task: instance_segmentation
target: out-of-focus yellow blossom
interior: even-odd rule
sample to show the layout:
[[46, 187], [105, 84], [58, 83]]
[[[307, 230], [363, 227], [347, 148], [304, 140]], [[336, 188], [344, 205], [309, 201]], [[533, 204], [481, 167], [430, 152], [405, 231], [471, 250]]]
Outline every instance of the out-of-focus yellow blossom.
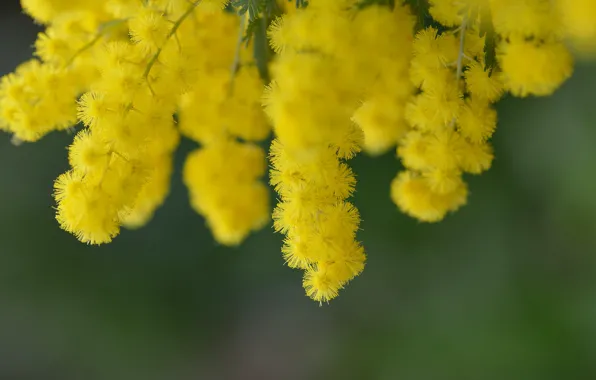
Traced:
[[184, 179], [189, 191], [191, 204], [198, 213], [204, 216], [217, 242], [227, 245], [236, 245], [242, 242], [251, 231], [261, 228], [269, 219], [269, 196], [265, 184], [258, 179], [263, 176], [265, 168], [265, 154], [259, 146], [248, 143], [234, 142], [236, 138], [248, 141], [261, 141], [270, 134], [270, 126], [261, 106], [260, 98], [264, 87], [252, 57], [246, 51], [243, 44], [240, 51], [236, 51], [240, 43], [238, 36], [241, 25], [238, 17], [230, 13], [218, 12], [199, 13], [201, 33], [189, 42], [194, 44], [193, 52], [209, 51], [217, 56], [195, 57], [181, 68], [193, 68], [195, 72], [182, 75], [190, 80], [186, 91], [182, 94], [179, 106], [180, 131], [186, 136], [200, 143], [202, 147], [189, 155], [185, 164]]
[[504, 88], [516, 96], [546, 96], [552, 94], [563, 82], [569, 78], [573, 70], [573, 59], [568, 49], [563, 42], [562, 14], [558, 10], [554, 1], [548, 0], [491, 0], [490, 4], [494, 28], [500, 39], [497, 56], [502, 73], [501, 78]]
[[581, 53], [593, 56], [596, 51], [596, 3], [592, 0], [556, 0], [557, 11], [561, 14], [564, 30], [576, 49], [578, 49]]
[[462, 23], [466, 14], [470, 11], [475, 11], [473, 14], [479, 15], [480, 12], [475, 12], [478, 11], [482, 11], [488, 8], [490, 0], [429, 0], [429, 12], [433, 19], [442, 25], [449, 28], [454, 27], [459, 27]]
[[523, 97], [530, 95], [544, 96], [552, 94], [561, 84], [571, 76], [573, 68], [573, 59], [567, 47], [561, 41], [547, 42], [530, 41], [523, 39], [511, 38], [508, 42], [501, 44], [498, 53], [499, 62], [502, 69], [501, 78], [505, 86], [512, 94]]
[[429, 0], [430, 5], [429, 12], [433, 19], [445, 26], [452, 27], [460, 25], [462, 21], [462, 17], [466, 4], [460, 0]]
[[[467, 193], [467, 189], [466, 185], [457, 173], [450, 174], [445, 172], [438, 172], [442, 174], [433, 188], [433, 180], [411, 171], [403, 171], [394, 179], [391, 185], [391, 193], [393, 201], [407, 214], [420, 220], [426, 222], [435, 222], [441, 220], [447, 211], [454, 211], [466, 203]], [[444, 188], [440, 187], [448, 183], [449, 185]]]
[[360, 31], [358, 38], [363, 42], [362, 46], [368, 50], [359, 54], [374, 54], [377, 58], [379, 75], [369, 92], [370, 96], [355, 112], [352, 119], [362, 130], [364, 134], [364, 149], [371, 154], [380, 154], [385, 152], [397, 143], [398, 139], [408, 130], [404, 115], [405, 106], [414, 89], [408, 79], [411, 49], [413, 37], [414, 19], [406, 7], [395, 7], [391, 13], [386, 7], [370, 6], [356, 15], [354, 28]]
[[60, 18], [66, 14], [73, 12], [83, 11], [104, 16], [104, 6], [105, 0], [21, 0], [21, 4], [24, 11], [37, 21], [46, 24]]
[[546, 37], [560, 34], [560, 17], [553, 5], [553, 1], [549, 0], [491, 0], [490, 4], [493, 24], [496, 32], [500, 35], [507, 38], [512, 37], [532, 37], [540, 39]]
[[190, 192], [191, 204], [196, 211], [205, 216], [217, 242], [228, 245], [236, 245], [243, 241], [250, 232], [261, 228], [269, 219], [269, 197], [267, 188], [263, 182], [258, 179], [265, 173], [265, 158], [263, 150], [258, 146], [251, 144], [245, 144], [226, 139], [212, 143], [190, 154], [186, 161], [184, 169], [184, 181]]

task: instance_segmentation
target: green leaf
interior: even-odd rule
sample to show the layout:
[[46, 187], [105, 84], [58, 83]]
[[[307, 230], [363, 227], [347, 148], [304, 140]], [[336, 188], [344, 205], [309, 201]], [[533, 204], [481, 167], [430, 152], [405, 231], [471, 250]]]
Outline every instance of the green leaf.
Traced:
[[[295, 5], [297, 9], [302, 8], [306, 8], [308, 6], [309, 2], [306, 0], [295, 0]], [[288, 2], [292, 2], [294, 0], [288, 0]]]
[[275, 0], [233, 0], [231, 4], [235, 8], [237, 9], [237, 13], [242, 16], [248, 12], [249, 16], [249, 21], [252, 21], [260, 17], [264, 13], [269, 15], [276, 11], [278, 8], [277, 4]]
[[431, 17], [429, 11], [429, 5], [427, 0], [407, 0], [406, 3], [408, 3], [412, 9], [413, 13], [416, 17], [417, 22], [416, 23], [415, 30], [418, 31], [428, 26], [435, 26], [434, 20]]
[[242, 17], [248, 13], [248, 22], [243, 42], [244, 40], [248, 46], [256, 31], [262, 23], [262, 19], [266, 27], [268, 23], [273, 17], [281, 13], [276, 1], [274, 0], [233, 0], [231, 4], [237, 11], [238, 15]]
[[238, 14], [242, 16], [249, 12], [249, 16], [251, 19], [257, 16], [260, 12], [260, 8], [264, 0], [233, 0], [232, 5], [238, 10]]
[[257, 22], [258, 24], [253, 27], [254, 44], [253, 51], [255, 62], [261, 77], [264, 83], [268, 83], [270, 80], [268, 70], [268, 64], [273, 54], [267, 40], [267, 28], [266, 19], [260, 18]]
[[243, 40], [248, 45], [252, 39], [255, 33], [261, 25], [262, 19], [261, 17], [256, 17], [254, 18], [248, 22]]
[[492, 21], [492, 16], [487, 6], [481, 13], [480, 28], [480, 36], [485, 38], [484, 54], [485, 56], [485, 71], [488, 71], [489, 75], [492, 75], [493, 70], [497, 67], [496, 54], [496, 35]]

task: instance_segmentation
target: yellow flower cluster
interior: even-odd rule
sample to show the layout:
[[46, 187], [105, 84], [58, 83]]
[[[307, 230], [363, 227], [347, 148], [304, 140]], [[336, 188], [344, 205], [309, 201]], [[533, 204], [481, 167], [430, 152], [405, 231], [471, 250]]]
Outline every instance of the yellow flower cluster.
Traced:
[[[218, 243], [235, 246], [270, 220], [268, 186], [261, 180], [266, 170], [266, 156], [259, 144], [268, 138], [272, 124], [276, 135], [270, 147], [270, 181], [280, 198], [273, 212], [274, 228], [285, 235], [282, 253], [288, 267], [304, 270], [303, 285], [308, 296], [319, 302], [328, 302], [365, 267], [366, 255], [357, 237], [360, 221], [359, 212], [349, 199], [355, 190], [356, 177], [346, 162], [363, 149], [374, 156], [396, 148], [404, 168], [390, 184], [390, 197], [404, 213], [424, 222], [437, 222], [466, 203], [468, 192], [463, 174], [479, 174], [490, 168], [494, 155], [489, 141], [496, 129], [497, 115], [493, 105], [507, 92], [518, 97], [551, 95], [572, 74], [573, 58], [567, 47], [568, 42], [581, 51], [596, 50], [596, 2], [589, 0], [433, 0], [412, 2], [380, 0], [324, 0], [296, 1], [297, 9], [284, 0], [234, 1], [214, 0], [22, 0], [23, 9], [45, 28], [35, 43], [35, 57], [0, 80], [0, 127], [19, 141], [34, 142], [50, 132], [82, 125], [67, 153], [71, 168], [55, 181], [56, 217], [61, 227], [88, 244], [108, 243], [124, 228], [144, 226], [168, 195], [173, 167], [173, 154], [182, 135], [201, 145], [187, 156], [182, 173], [193, 208], [204, 217]], [[267, 39], [275, 54], [270, 63], [266, 53], [256, 53]], [[255, 43], [258, 21], [269, 27]], [[268, 17], [283, 9], [285, 14], [271, 21]], [[264, 87], [266, 72], [271, 75], [271, 83]]]
[[[558, 32], [558, 14], [552, 2], [547, 0], [468, 0], [464, 1], [430, 0], [430, 14], [442, 26], [441, 31], [431, 26], [419, 31], [413, 44], [413, 55], [410, 68], [410, 79], [419, 91], [406, 108], [406, 118], [412, 129], [401, 139], [397, 152], [406, 170], [398, 174], [391, 186], [392, 198], [402, 211], [422, 221], [433, 222], [443, 219], [448, 212], [456, 210], [466, 203], [467, 187], [462, 178], [463, 173], [479, 174], [490, 167], [494, 155], [488, 141], [496, 129], [497, 115], [491, 104], [497, 101], [506, 90], [517, 96], [548, 96], [572, 74], [572, 59]], [[498, 70], [486, 61], [491, 43], [496, 43]], [[494, 25], [494, 32], [487, 30], [487, 25]]]
[[[413, 44], [414, 53], [411, 66], [411, 81], [421, 90], [406, 107], [406, 117], [412, 128], [400, 142], [397, 152], [407, 170], [398, 174], [391, 186], [391, 194], [394, 201], [404, 212], [422, 221], [431, 222], [441, 220], [447, 212], [455, 210], [466, 202], [467, 188], [462, 178], [463, 172], [479, 173], [491, 166], [492, 152], [486, 141], [496, 128], [496, 113], [489, 105], [500, 97], [502, 91], [500, 82], [484, 70], [482, 63], [482, 44], [472, 38], [466, 39], [466, 35], [473, 35], [473, 31], [461, 28], [458, 33], [446, 32], [440, 34], [432, 27], [419, 31]], [[460, 79], [464, 65], [461, 61], [464, 53], [470, 57], [466, 74], [466, 86], [461, 86]], [[460, 58], [460, 40], [463, 52]]]
[[54, 130], [63, 130], [75, 124], [77, 120], [76, 98], [89, 87], [90, 83], [98, 77], [98, 71], [92, 55], [86, 48], [95, 40], [100, 25], [103, 30], [102, 37], [106, 42], [115, 38], [124, 30], [118, 28], [118, 24], [104, 24], [107, 19], [104, 13], [95, 11], [100, 1], [78, 2], [30, 0], [23, 3], [24, 8], [40, 22], [48, 23], [45, 32], [40, 33], [35, 44], [35, 53], [41, 60], [33, 59], [21, 65], [15, 72], [3, 77], [0, 86], [0, 127], [13, 134], [16, 139], [24, 141], [35, 141]]
[[[543, 96], [552, 94], [572, 73], [572, 56], [563, 42], [562, 14], [559, 10], [555, 1], [547, 0], [466, 0], [462, 1], [442, 0], [431, 0], [430, 12], [434, 19], [446, 27], [459, 27], [465, 22], [470, 30], [474, 30], [474, 38], [486, 32], [486, 24], [493, 25], [495, 35], [490, 37], [498, 42], [497, 50], [499, 65], [501, 69], [500, 77], [505, 89], [517, 96], [526, 96], [530, 95]], [[576, 7], [567, 7], [568, 2], [564, 1], [566, 9], [579, 9]]]
[[[80, 91], [73, 73], [62, 69], [41, 63], [36, 60], [31, 60], [20, 65], [15, 72], [3, 77], [0, 83], [0, 128], [14, 135], [15, 141], [35, 141], [51, 131], [56, 130], [64, 130], [76, 123], [77, 118], [76, 97]], [[52, 92], [52, 97], [45, 96]]]
[[[280, 196], [280, 202], [274, 211], [275, 228], [286, 235], [282, 252], [288, 266], [305, 270], [303, 284], [307, 293], [314, 300], [324, 302], [336, 297], [340, 289], [363, 270], [365, 257], [363, 248], [355, 239], [360, 219], [357, 209], [346, 200], [354, 190], [355, 177], [343, 160], [350, 158], [361, 149], [362, 137], [366, 138], [366, 146], [373, 152], [384, 150], [396, 142], [403, 127], [403, 106], [412, 88], [407, 82], [407, 57], [400, 56], [400, 52], [409, 51], [414, 21], [404, 7], [389, 8], [374, 6], [359, 10], [351, 1], [315, 0], [308, 7], [276, 21], [269, 30], [271, 45], [279, 54], [271, 69], [273, 79], [264, 100], [267, 113], [271, 117], [277, 137], [271, 148], [271, 182]], [[362, 125], [361, 130], [351, 119]], [[371, 99], [362, 105], [361, 99]]]
[[252, 49], [241, 44], [244, 30], [237, 15], [221, 10], [227, 1], [209, 0], [190, 2], [183, 0], [155, 0], [143, 2], [122, 0], [92, 1], [24, 0], [24, 9], [39, 22], [47, 25], [35, 44], [38, 60], [31, 60], [3, 79], [0, 88], [0, 125], [19, 140], [34, 141], [51, 131], [68, 128], [80, 121], [85, 127], [76, 136], [68, 151], [71, 169], [56, 180], [57, 219], [62, 227], [84, 242], [94, 244], [106, 243], [119, 233], [121, 226], [135, 228], [145, 224], [168, 194], [172, 169], [173, 152], [181, 136], [174, 118], [178, 114], [181, 132], [205, 146], [189, 156], [184, 172], [194, 208], [205, 216], [217, 241], [226, 244], [238, 244], [251, 230], [262, 227], [269, 214], [267, 188], [257, 179], [265, 173], [264, 151], [254, 144], [235, 142], [236, 137], [250, 142], [262, 140], [268, 136], [270, 128], [260, 104], [263, 85], [251, 55]]

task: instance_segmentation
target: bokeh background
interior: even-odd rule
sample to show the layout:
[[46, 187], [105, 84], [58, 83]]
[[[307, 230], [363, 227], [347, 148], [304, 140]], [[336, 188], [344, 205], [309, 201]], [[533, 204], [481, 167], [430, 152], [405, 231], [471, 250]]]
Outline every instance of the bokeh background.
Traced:
[[[279, 252], [281, 237], [267, 227], [234, 250], [216, 245], [201, 218], [190, 209], [180, 170], [183, 158], [195, 145], [185, 140], [179, 150], [171, 195], [150, 224], [140, 231], [124, 231], [112, 244], [100, 247], [86, 246], [59, 229], [55, 221], [51, 194], [53, 178], [68, 168], [66, 148], [73, 136], [55, 132], [38, 143], [12, 146], [8, 135], [0, 134], [0, 379], [123, 379], [340, 380], [511, 379], [596, 379], [596, 102], [596, 66], [579, 63], [573, 78], [554, 97], [543, 99], [507, 99], [499, 104], [500, 126], [493, 140], [497, 157], [489, 173], [469, 179], [471, 194], [468, 205], [439, 224], [421, 224], [399, 213], [389, 199], [389, 183], [400, 167], [393, 154], [375, 158], [360, 156], [351, 162], [360, 182], [354, 200], [363, 217], [361, 235], [369, 256], [366, 269], [332, 304], [320, 306], [303, 295], [300, 273], [286, 268]], [[38, 28], [19, 11], [18, 0], [2, 2], [0, 13], [0, 75], [8, 72], [29, 56]]]

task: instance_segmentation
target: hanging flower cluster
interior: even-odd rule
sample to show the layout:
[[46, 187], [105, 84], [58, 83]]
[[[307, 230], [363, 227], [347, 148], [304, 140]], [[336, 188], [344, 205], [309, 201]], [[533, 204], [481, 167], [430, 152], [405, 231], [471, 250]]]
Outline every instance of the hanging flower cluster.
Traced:
[[[193, 208], [204, 217], [218, 243], [235, 246], [273, 217], [275, 230], [284, 234], [283, 257], [289, 267], [304, 270], [303, 285], [308, 296], [321, 303], [335, 298], [341, 289], [364, 269], [366, 258], [362, 244], [356, 239], [361, 216], [349, 199], [356, 189], [356, 177], [346, 162], [362, 150], [374, 156], [395, 149], [403, 167], [390, 185], [391, 200], [405, 213], [423, 222], [437, 222], [467, 202], [466, 174], [480, 174], [490, 168], [494, 153], [489, 141], [498, 126], [494, 104], [506, 94], [522, 97], [550, 95], [573, 74], [572, 48], [584, 54], [596, 50], [596, 3], [589, 0], [433, 0], [423, 1], [367, 0], [256, 1], [248, 0], [21, 0], [23, 9], [45, 28], [35, 43], [35, 56], [0, 81], [0, 128], [13, 135], [14, 142], [34, 142], [51, 132], [81, 126], [67, 152], [71, 168], [55, 180], [56, 217], [61, 227], [87, 244], [109, 243], [123, 227], [136, 228], [146, 224], [168, 195], [173, 167], [173, 155], [182, 135], [201, 145], [184, 161], [183, 176]], [[278, 195], [278, 204], [271, 212], [268, 188], [263, 180], [268, 162], [260, 143], [268, 138], [272, 126], [275, 135], [269, 151], [270, 181]]]
[[75, 137], [68, 154], [71, 169], [56, 180], [57, 219], [62, 227], [86, 243], [97, 244], [110, 242], [123, 226], [134, 228], [144, 225], [163, 202], [169, 191], [173, 155], [181, 133], [201, 143], [202, 147], [188, 157], [185, 173], [193, 207], [206, 218], [217, 240], [224, 244], [238, 244], [252, 229], [261, 227], [268, 218], [268, 193], [260, 177], [264, 174], [265, 158], [262, 148], [244, 141], [256, 141], [266, 139], [270, 128], [260, 104], [263, 83], [254, 64], [250, 49], [241, 42], [243, 31], [239, 16], [223, 11], [224, 1], [189, 2], [185, 1], [79, 1], [23, 1], [24, 8], [37, 20], [48, 26], [35, 43], [38, 58], [23, 65], [2, 80], [0, 107], [4, 127], [19, 140], [34, 141], [51, 131], [71, 127], [79, 120], [85, 127]]
[[308, 295], [318, 301], [327, 301], [335, 297], [343, 286], [363, 270], [365, 258], [363, 247], [354, 239], [360, 220], [358, 211], [346, 200], [354, 190], [356, 179], [344, 161], [360, 150], [362, 139], [371, 151], [377, 152], [395, 144], [401, 132], [405, 129], [402, 110], [412, 88], [407, 84], [407, 56], [402, 49], [411, 45], [413, 20], [406, 8], [372, 6], [358, 12], [339, 0], [312, 2], [309, 7], [277, 20], [270, 29], [271, 44], [279, 54], [271, 69], [273, 80], [265, 99], [266, 110], [272, 121], [277, 139], [271, 147], [271, 181], [280, 196], [280, 202], [274, 212], [275, 228], [286, 235], [283, 251], [288, 266], [305, 270], [303, 283]]

